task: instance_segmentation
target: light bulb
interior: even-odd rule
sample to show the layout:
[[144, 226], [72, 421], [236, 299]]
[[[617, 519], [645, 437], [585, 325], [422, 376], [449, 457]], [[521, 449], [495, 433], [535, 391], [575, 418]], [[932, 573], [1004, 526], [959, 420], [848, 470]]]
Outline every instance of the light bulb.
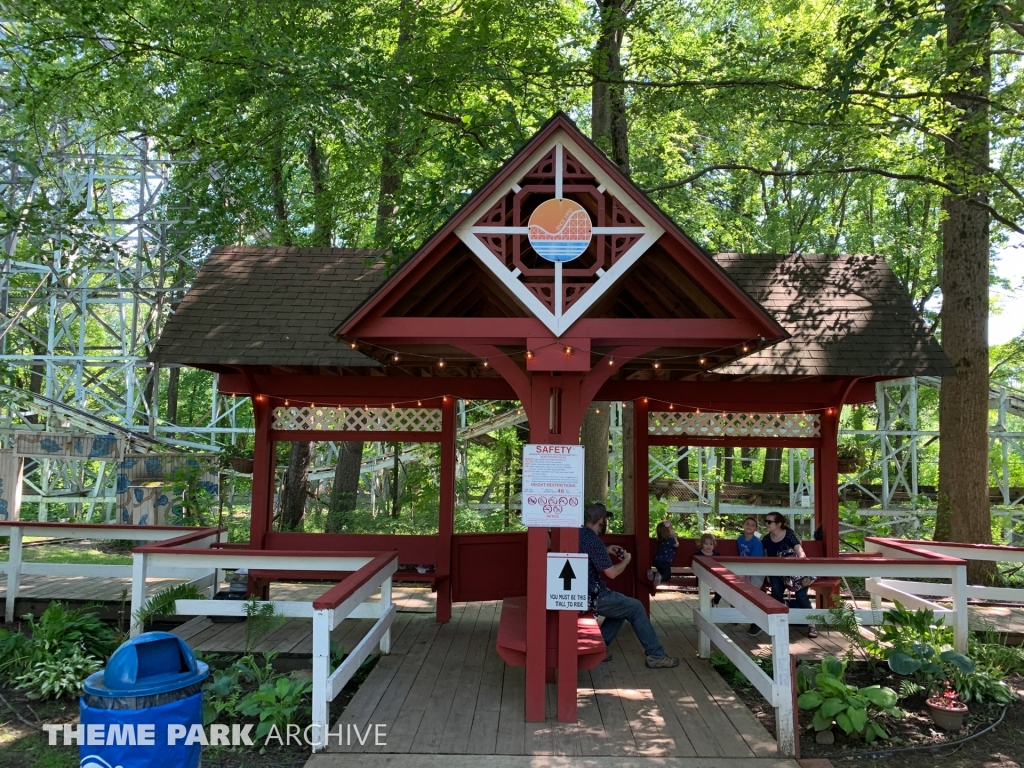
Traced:
[[572, 355], [573, 353], [573, 348], [570, 346], [565, 346], [563, 352], [567, 355]]
[[608, 361], [608, 365], [611, 366], [613, 366], [615, 362], [615, 358], [614, 357], [610, 357]]
[[660, 361], [656, 360], [655, 360], [653, 364], [653, 368], [658, 370], [661, 366]]
[[482, 364], [484, 368], [488, 368], [489, 366], [489, 360], [486, 358], [484, 358]]
[[443, 369], [445, 366], [445, 362], [443, 358], [441, 358], [438, 362], [438, 366]]

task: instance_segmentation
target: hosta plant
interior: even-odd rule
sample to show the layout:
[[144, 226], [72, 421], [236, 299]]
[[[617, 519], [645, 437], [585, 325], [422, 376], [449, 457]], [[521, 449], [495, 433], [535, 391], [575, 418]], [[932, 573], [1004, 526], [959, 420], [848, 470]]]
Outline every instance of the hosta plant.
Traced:
[[798, 689], [804, 689], [797, 700], [799, 708], [813, 712], [811, 727], [816, 731], [825, 731], [835, 725], [848, 735], [855, 735], [870, 743], [878, 739], [888, 740], [889, 735], [875, 717], [883, 712], [897, 718], [904, 715], [896, 706], [897, 696], [893, 690], [876, 685], [862, 688], [847, 684], [845, 680], [846, 663], [829, 655], [818, 665], [805, 665], [801, 668], [798, 681]]

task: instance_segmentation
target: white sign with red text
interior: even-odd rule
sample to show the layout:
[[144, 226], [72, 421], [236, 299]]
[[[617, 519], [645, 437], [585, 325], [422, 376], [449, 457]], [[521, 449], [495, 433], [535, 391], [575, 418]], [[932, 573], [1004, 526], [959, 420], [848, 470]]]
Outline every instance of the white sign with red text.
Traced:
[[579, 445], [526, 444], [523, 449], [522, 514], [524, 525], [528, 527], [580, 527], [583, 521], [584, 491], [584, 447]]

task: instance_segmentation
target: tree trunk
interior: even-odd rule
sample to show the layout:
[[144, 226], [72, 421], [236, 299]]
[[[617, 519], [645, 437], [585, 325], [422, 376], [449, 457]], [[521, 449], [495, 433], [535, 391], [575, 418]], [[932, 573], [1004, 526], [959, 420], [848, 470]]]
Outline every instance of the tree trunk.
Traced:
[[[943, 226], [941, 285], [943, 300], [941, 315], [942, 344], [958, 375], [944, 379], [940, 392], [940, 442], [938, 510], [936, 537], [968, 543], [991, 543], [991, 523], [988, 490], [988, 340], [987, 336], [990, 240], [988, 211], [973, 203], [987, 203], [988, 197], [981, 178], [990, 161], [990, 129], [987, 105], [991, 82], [989, 26], [974, 7], [968, 17], [967, 3], [953, 1], [946, 6], [948, 75], [956, 90], [948, 101], [954, 111], [949, 137], [945, 146], [946, 179], [958, 190], [943, 200], [947, 217]], [[987, 583], [995, 576], [995, 563], [970, 562], [967, 576], [972, 583]]]
[[275, 241], [282, 245], [288, 246], [292, 245], [290, 230], [288, 222], [283, 152], [283, 138], [279, 135], [274, 139], [271, 151], [271, 158], [270, 181], [276, 230], [274, 236]]
[[505, 453], [503, 495], [504, 521], [504, 530], [508, 529], [510, 525], [510, 505], [511, 487], [512, 449], [506, 446]]
[[631, 401], [622, 404], [622, 504], [623, 526], [624, 533], [631, 535], [635, 532], [635, 444], [634, 407]]
[[782, 451], [784, 449], [777, 447], [771, 447], [765, 449], [765, 462], [761, 482], [762, 484], [779, 483], [781, 475]]
[[393, 447], [394, 454], [393, 461], [393, 470], [391, 488], [392, 503], [391, 516], [394, 520], [398, 518], [400, 513], [400, 459], [401, 445], [394, 442]]
[[677, 461], [677, 474], [680, 479], [685, 480], [690, 480], [689, 453], [687, 453], [688, 446], [680, 446], [676, 449], [681, 453]]
[[621, 50], [627, 18], [624, 0], [598, 0], [597, 8], [600, 33], [592, 58], [593, 80], [592, 93], [592, 138], [611, 158], [628, 177], [630, 171], [628, 140], [628, 125], [626, 116], [625, 91], [622, 82]]
[[723, 474], [723, 482], [730, 483], [733, 479], [733, 466], [734, 462], [735, 448], [731, 447], [723, 448], [724, 459], [723, 463], [724, 467]]
[[285, 475], [281, 496], [281, 530], [286, 531], [301, 530], [308, 487], [308, 474], [311, 452], [312, 442], [292, 442], [289, 462]]
[[306, 153], [313, 195], [314, 213], [314, 227], [311, 240], [311, 245], [319, 247], [330, 247], [332, 243], [332, 208], [326, 194], [326, 182], [328, 174], [327, 166], [322, 156], [316, 133], [312, 131]]
[[172, 424], [177, 424], [178, 397], [181, 367], [170, 368], [168, 379], [167, 398], [167, 421]]
[[326, 533], [341, 533], [351, 524], [352, 513], [356, 510], [360, 475], [363, 442], [340, 442], [339, 452], [325, 527]]
[[584, 418], [581, 430], [580, 441], [584, 448], [585, 465], [584, 470], [584, 494], [585, 504], [596, 502], [606, 503], [608, 496], [608, 477], [609, 409], [607, 403], [591, 403]]

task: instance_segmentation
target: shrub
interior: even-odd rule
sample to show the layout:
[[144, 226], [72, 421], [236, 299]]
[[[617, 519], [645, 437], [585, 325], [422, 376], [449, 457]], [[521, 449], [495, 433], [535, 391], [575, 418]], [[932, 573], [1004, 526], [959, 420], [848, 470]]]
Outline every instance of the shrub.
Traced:
[[812, 727], [817, 731], [824, 731], [837, 724], [848, 736], [855, 734], [870, 744], [877, 738], [887, 740], [889, 736], [882, 726], [874, 719], [881, 711], [898, 718], [904, 715], [896, 706], [897, 698], [895, 691], [877, 685], [861, 688], [844, 683], [846, 663], [830, 655], [817, 665], [801, 665], [797, 678], [798, 691], [803, 689], [798, 699], [799, 708], [813, 711]]

